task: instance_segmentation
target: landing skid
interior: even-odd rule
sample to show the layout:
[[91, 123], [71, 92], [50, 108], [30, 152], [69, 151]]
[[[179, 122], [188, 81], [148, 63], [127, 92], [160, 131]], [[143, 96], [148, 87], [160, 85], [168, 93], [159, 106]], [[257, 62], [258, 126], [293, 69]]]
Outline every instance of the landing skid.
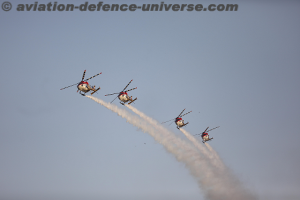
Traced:
[[190, 123], [188, 121], [187, 123], [180, 127], [177, 126], [177, 129], [179, 129], [187, 125], [188, 124]]
[[93, 92], [90, 94], [92, 95], [100, 89], [100, 87]]
[[129, 103], [127, 104], [129, 105], [135, 101], [136, 100], [138, 99], [136, 98]]
[[[127, 104], [129, 105], [135, 101], [136, 100], [138, 99], [136, 98], [129, 103]], [[120, 104], [125, 105], [129, 100], [123, 103], [121, 101]]]
[[80, 92], [82, 91], [78, 92], [83, 96], [85, 96], [85, 94], [83, 93]]
[[207, 139], [209, 140], [203, 141], [202, 142], [204, 143], [213, 139], [213, 137], [211, 138]]

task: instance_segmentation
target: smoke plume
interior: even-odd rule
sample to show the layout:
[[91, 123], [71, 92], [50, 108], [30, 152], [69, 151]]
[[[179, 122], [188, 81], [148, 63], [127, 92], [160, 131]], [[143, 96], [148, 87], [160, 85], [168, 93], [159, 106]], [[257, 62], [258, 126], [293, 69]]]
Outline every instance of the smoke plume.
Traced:
[[209, 161], [213, 166], [218, 168], [219, 172], [223, 172], [225, 170], [225, 166], [218, 155], [216, 151], [214, 151], [210, 145], [206, 143], [204, 144], [208, 147], [209, 151], [204, 147], [204, 145], [192, 135], [188, 132], [182, 128], [180, 128], [180, 130], [187, 138], [189, 140], [194, 144], [205, 157], [205, 158], [209, 160]]
[[87, 97], [116, 113], [123, 118], [125, 118], [127, 122], [137, 127], [154, 138], [158, 142], [163, 145], [166, 150], [170, 153], [173, 154], [178, 161], [184, 163], [192, 175], [197, 181], [199, 188], [203, 191], [205, 199], [210, 200], [220, 200], [218, 199], [227, 200], [255, 200], [256, 197], [243, 188], [240, 182], [228, 170], [222, 171], [212, 162], [213, 158], [207, 151], [200, 147], [196, 148], [188, 142], [180, 138], [173, 133], [165, 128], [155, 120], [147, 116], [131, 106], [127, 105], [127, 107], [137, 114], [139, 117], [132, 114], [123, 108], [117, 106], [91, 96], [85, 96]]

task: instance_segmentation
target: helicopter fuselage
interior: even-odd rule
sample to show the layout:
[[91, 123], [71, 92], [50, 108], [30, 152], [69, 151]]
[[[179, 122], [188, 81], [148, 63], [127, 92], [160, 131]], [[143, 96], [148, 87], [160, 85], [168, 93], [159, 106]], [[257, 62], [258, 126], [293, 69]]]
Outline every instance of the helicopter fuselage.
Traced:
[[181, 127], [185, 125], [184, 122], [185, 121], [181, 119], [183, 118], [178, 117], [180, 118], [176, 118], [175, 120], [175, 124], [179, 127]]
[[209, 138], [209, 137], [208, 133], [202, 133], [201, 138], [202, 136], [203, 143], [205, 143], [205, 142], [210, 140], [214, 138]]
[[81, 81], [77, 86], [78, 90], [79, 90], [85, 93], [90, 91], [91, 89], [91, 88], [88, 82]]
[[118, 97], [120, 101], [124, 102], [125, 103], [129, 101], [130, 99], [130, 98], [127, 93], [128, 92], [120, 92]]
[[[98, 91], [100, 88], [100, 87], [96, 89], [95, 86], [90, 86], [88, 82], [81, 81], [77, 86], [78, 90], [79, 90], [81, 95], [84, 96], [86, 95], [84, 94], [92, 90], [93, 92], [92, 91], [91, 95]], [[81, 93], [82, 92], [84, 93]]]

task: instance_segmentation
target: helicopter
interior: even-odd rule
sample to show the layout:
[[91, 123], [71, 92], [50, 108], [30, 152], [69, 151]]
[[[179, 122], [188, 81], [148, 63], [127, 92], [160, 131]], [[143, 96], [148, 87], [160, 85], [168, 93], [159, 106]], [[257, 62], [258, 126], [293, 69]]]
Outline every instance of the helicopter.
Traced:
[[77, 92], [80, 91], [79, 93], [83, 96], [85, 96], [85, 92], [86, 93], [90, 91], [94, 91], [90, 94], [92, 95], [100, 89], [100, 87], [96, 89], [95, 86], [90, 86], [88, 82], [87, 81], [101, 74], [102, 74], [102, 72], [93, 76], [89, 78], [84, 80], [85, 75], [86, 71], [85, 69], [82, 77], [82, 80], [78, 83], [76, 83], [72, 85], [65, 87], [61, 89], [59, 90], [61, 90], [71, 87], [75, 85], [77, 85], [78, 90], [77, 91]]
[[195, 135], [200, 135], [201, 133], [202, 141], [204, 143], [213, 139], [213, 137], [211, 138], [209, 138], [208, 132], [215, 129], [221, 127], [219, 126], [214, 128], [213, 128], [209, 130], [208, 131], [209, 127], [206, 128], [204, 132], [197, 134]]
[[129, 105], [135, 101], [137, 100], [137, 98], [133, 99], [132, 100], [132, 96], [130, 97], [129, 97], [127, 92], [132, 90], [137, 89], [137, 87], [135, 88], [130, 89], [125, 91], [125, 90], [133, 80], [131, 80], [127, 85], [121, 92], [104, 95], [107, 96], [118, 94], [118, 96], [114, 99], [111, 101], [111, 103], [118, 97], [120, 101], [120, 104], [125, 105], [125, 103], [129, 102], [128, 105]]
[[162, 122], [162, 124], [173, 120], [176, 120], [174, 121], [177, 126], [177, 130], [178, 129], [182, 127], [185, 126], [190, 122], [184, 123], [184, 120], [182, 118], [183, 116], [188, 114], [189, 113], [193, 111], [191, 111], [186, 113], [182, 115], [182, 113], [183, 113], [185, 109], [178, 115], [179, 116], [175, 118], [167, 121], [166, 122]]

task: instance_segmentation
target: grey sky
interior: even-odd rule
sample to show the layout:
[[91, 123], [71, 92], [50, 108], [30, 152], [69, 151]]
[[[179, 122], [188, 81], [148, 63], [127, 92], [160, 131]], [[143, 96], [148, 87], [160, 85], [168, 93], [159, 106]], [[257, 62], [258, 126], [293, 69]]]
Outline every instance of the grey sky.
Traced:
[[[174, 118], [185, 108], [194, 111], [183, 118], [190, 123], [185, 129], [193, 134], [200, 133], [207, 127], [222, 126], [209, 134], [215, 138], [209, 144], [218, 152], [225, 163], [243, 183], [263, 200], [280, 199], [294, 200], [300, 198], [299, 147], [300, 87], [300, 46], [299, 1], [222, 1], [223, 4], [238, 3], [239, 9], [235, 12], [177, 12], [169, 11], [153, 12], [131, 11], [121, 12], [66, 12], [18, 12], [14, 9], [20, 3], [34, 3], [34, 1], [13, 1], [13, 10], [6, 12], [0, 10], [1, 35], [0, 40], [1, 75], [0, 82], [3, 87], [0, 103], [1, 118], [0, 123], [0, 199], [39, 199], [43, 198], [56, 199], [165, 199], [203, 199], [202, 193], [188, 170], [149, 136], [131, 125], [117, 115], [89, 99], [78, 94], [75, 87], [60, 91], [59, 89], [80, 81], [83, 71], [87, 69], [86, 78], [101, 72], [103, 73], [88, 83], [102, 87], [94, 96], [110, 102], [113, 98], [103, 95], [121, 91], [132, 78], [131, 87], [139, 87], [128, 94], [139, 98], [133, 106], [160, 122]], [[205, 6], [221, 1], [163, 1], [167, 3], [201, 3]], [[159, 3], [160, 1], [107, 1], [103, 3]], [[179, 136], [185, 138], [173, 123], [169, 128]], [[80, 4], [86, 1], [58, 1], [64, 4], [69, 3]], [[37, 1], [44, 4], [50, 1]]]

